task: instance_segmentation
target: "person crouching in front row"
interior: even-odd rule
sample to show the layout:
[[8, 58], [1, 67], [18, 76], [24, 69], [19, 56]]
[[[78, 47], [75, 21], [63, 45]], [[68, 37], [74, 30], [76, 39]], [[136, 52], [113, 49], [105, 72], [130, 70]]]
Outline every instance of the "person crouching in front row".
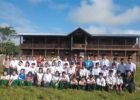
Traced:
[[89, 90], [95, 90], [96, 84], [96, 82], [93, 75], [89, 75], [89, 78], [87, 80], [87, 90], [91, 91]]
[[103, 76], [103, 73], [99, 73], [99, 76], [96, 81], [97, 86], [97, 90], [101, 90], [101, 91], [105, 89], [106, 84], [105, 80]]
[[67, 89], [69, 86], [69, 78], [65, 71], [63, 71], [62, 74], [62, 76], [60, 76], [59, 88], [62, 89]]
[[72, 89], [77, 89], [78, 85], [78, 81], [76, 75], [77, 74], [73, 74], [70, 82], [71, 88]]

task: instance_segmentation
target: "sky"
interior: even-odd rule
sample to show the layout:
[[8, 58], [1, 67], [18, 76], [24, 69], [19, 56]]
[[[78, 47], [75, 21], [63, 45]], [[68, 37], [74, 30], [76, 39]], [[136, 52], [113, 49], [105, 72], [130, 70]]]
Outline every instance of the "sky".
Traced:
[[92, 34], [140, 34], [140, 0], [0, 0], [0, 25], [1, 27], [10, 26], [14, 28], [17, 32], [18, 33], [30, 33], [34, 34], [39, 33], [44, 33], [44, 34], [48, 33], [59, 34], [59, 33], [63, 34], [67, 34], [71, 32], [75, 29], [79, 27], [83, 28], [84, 29]]

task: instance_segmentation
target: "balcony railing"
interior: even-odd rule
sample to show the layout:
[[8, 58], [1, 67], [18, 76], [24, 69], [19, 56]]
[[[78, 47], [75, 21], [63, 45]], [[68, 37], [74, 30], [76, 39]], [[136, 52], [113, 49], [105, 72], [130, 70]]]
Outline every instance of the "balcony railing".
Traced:
[[66, 44], [58, 44], [60, 45], [56, 44], [21, 44], [21, 48], [24, 49], [58, 49], [56, 48], [63, 49], [71, 49], [69, 48], [74, 49], [85, 49], [89, 50], [87, 49], [92, 50], [123, 50], [124, 49], [131, 50], [134, 49], [132, 50], [136, 49], [137, 50], [138, 49], [137, 45], [101, 45], [87, 44], [88, 45], [82, 44], [73, 44], [72, 47], [70, 45]]

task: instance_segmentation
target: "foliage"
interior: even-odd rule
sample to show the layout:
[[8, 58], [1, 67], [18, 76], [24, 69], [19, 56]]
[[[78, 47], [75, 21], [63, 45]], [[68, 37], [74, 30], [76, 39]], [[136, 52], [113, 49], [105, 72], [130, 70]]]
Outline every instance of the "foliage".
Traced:
[[8, 42], [4, 42], [3, 45], [3, 54], [14, 55], [15, 55], [19, 54], [20, 50], [21, 49], [12, 42], [10, 41], [6, 41]]

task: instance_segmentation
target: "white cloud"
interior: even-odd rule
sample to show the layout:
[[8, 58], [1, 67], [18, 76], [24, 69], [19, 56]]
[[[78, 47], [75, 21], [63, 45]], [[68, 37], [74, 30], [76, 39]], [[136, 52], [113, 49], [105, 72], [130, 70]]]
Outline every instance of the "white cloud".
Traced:
[[10, 25], [16, 29], [18, 33], [19, 32], [24, 32], [22, 31], [27, 32], [34, 32], [36, 31], [38, 27], [32, 23], [29, 19], [27, 19], [25, 15], [22, 11], [21, 9], [17, 8], [14, 4], [7, 2], [1, 2], [0, 5], [0, 19], [4, 22], [2, 23], [1, 24], [1, 25], [5, 23], [6, 25]]
[[75, 21], [81, 23], [95, 23], [109, 25], [117, 25], [133, 23], [133, 22], [140, 21], [140, 8], [139, 6], [135, 6], [132, 8], [130, 8], [120, 13], [118, 13], [118, 9], [119, 10], [122, 8], [118, 6], [120, 5], [118, 5], [114, 4], [113, 0], [90, 0], [90, 2], [89, 4], [89, 0], [82, 0], [81, 5], [79, 7], [75, 8], [72, 9], [69, 14], [70, 18]]
[[85, 30], [90, 33], [93, 34], [130, 34], [135, 35], [133, 34], [140, 35], [140, 30], [126, 29], [110, 28], [102, 27], [90, 26], [88, 27], [86, 27]]

